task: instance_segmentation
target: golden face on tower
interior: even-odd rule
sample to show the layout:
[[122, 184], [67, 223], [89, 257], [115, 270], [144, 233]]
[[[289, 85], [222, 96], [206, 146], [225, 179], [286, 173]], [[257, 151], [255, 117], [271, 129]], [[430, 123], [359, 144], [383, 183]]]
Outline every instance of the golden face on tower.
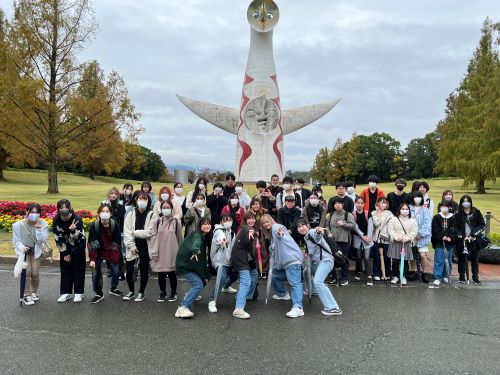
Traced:
[[278, 22], [279, 18], [279, 10], [277, 4], [272, 0], [254, 0], [249, 6], [247, 14], [248, 21], [251, 27], [256, 31], [265, 33], [271, 31], [275, 27]]

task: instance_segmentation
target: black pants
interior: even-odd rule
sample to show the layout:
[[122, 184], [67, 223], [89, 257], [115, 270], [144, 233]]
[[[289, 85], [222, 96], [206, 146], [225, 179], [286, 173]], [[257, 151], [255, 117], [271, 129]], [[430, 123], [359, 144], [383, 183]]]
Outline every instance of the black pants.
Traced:
[[130, 291], [135, 293], [134, 272], [134, 267], [136, 262], [139, 261], [140, 279], [140, 286], [139, 293], [144, 293], [146, 287], [149, 279], [149, 263], [150, 259], [147, 253], [143, 254], [139, 253], [139, 258], [132, 261], [126, 261], [126, 272], [127, 270], [126, 277], [127, 283]]
[[[340, 248], [340, 249], [346, 260], [346, 262], [342, 264], [340, 264], [340, 281], [347, 281], [348, 279], [349, 267], [349, 262], [347, 259], [349, 252], [350, 248], [350, 244], [347, 242], [337, 242], [337, 243]], [[330, 275], [335, 276], [335, 268]]]
[[61, 279], [60, 286], [60, 294], [72, 294], [73, 292], [76, 294], [84, 294], [85, 272], [86, 263], [85, 260], [85, 251], [80, 251], [74, 254], [71, 254], [71, 262], [66, 262], [61, 255], [60, 262]]
[[177, 291], [177, 279], [175, 270], [170, 272], [159, 272], [158, 275], [158, 281], [159, 287], [162, 293], [165, 293], [166, 289], [166, 278], [168, 274], [168, 277], [171, 289], [171, 295], [173, 295], [177, 294], [176, 289]]
[[[392, 277], [398, 277], [399, 279], [400, 274], [400, 270], [401, 260], [399, 259], [392, 259], [392, 271], [391, 273]], [[408, 260], [405, 260], [404, 263], [403, 276], [407, 278], [409, 271], [409, 264]], [[387, 275], [387, 271], [386, 269], [386, 273]]]
[[465, 253], [463, 255], [464, 247], [463, 241], [458, 240], [456, 245], [456, 249], [458, 258], [458, 271], [461, 279], [465, 278], [467, 263], [467, 256], [471, 263], [471, 267], [472, 279], [478, 279], [479, 269], [479, 263], [480, 249], [474, 244], [476, 243], [471, 243], [467, 248], [469, 252], [468, 257]]

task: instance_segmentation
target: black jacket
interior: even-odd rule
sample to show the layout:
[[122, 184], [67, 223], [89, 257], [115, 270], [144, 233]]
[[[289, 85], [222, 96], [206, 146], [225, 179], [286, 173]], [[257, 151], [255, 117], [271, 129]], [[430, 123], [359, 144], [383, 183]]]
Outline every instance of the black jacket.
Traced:
[[[350, 197], [346, 195], [342, 198], [343, 203], [343, 207], [344, 211], [351, 213], [354, 211], [354, 202], [351, 197]], [[329, 199], [327, 213], [333, 213], [331, 212], [335, 211], [333, 200], [334, 197], [333, 197]]]
[[211, 220], [214, 225], [219, 224], [221, 221], [221, 213], [223, 208], [228, 204], [228, 200], [224, 195], [220, 196], [215, 196], [214, 194], [210, 194], [207, 198], [207, 206], [210, 210], [211, 214]]
[[432, 222], [432, 232], [431, 241], [434, 248], [438, 245], [442, 246], [444, 236], [450, 237], [452, 241], [446, 243], [451, 245], [455, 244], [457, 234], [456, 227], [456, 218], [454, 214], [449, 218], [445, 220], [439, 213], [433, 217]]
[[306, 189], [302, 189], [300, 193], [300, 195], [297, 190], [294, 190], [296, 195], [297, 195], [302, 199], [297, 202], [296, 201], [296, 206], [302, 208], [305, 206], [305, 202], [311, 195], [312, 194], [310, 190]]
[[[231, 264], [233, 272], [238, 272], [241, 270], [248, 270], [256, 268], [256, 264], [252, 254], [253, 252], [253, 245], [254, 241], [248, 238], [248, 233], [251, 228], [250, 226], [243, 226], [240, 230], [235, 239], [235, 241], [231, 251]], [[255, 234], [255, 238], [257, 238], [257, 234]]]
[[[469, 220], [471, 229], [471, 236], [475, 237], [476, 236], [485, 229], [486, 224], [485, 223], [484, 218], [479, 209], [474, 208], [473, 207], [471, 211], [472, 215]], [[457, 237], [462, 239], [466, 237], [465, 233], [465, 225], [467, 220], [467, 216], [465, 212], [461, 213], [460, 212], [455, 215], [456, 219]]]
[[394, 192], [390, 192], [387, 196], [387, 198], [389, 206], [389, 209], [395, 216], [400, 205], [404, 203], [410, 204], [410, 196], [409, 194], [405, 192], [400, 196], [399, 196]]
[[289, 230], [291, 230], [291, 236], [297, 241], [300, 236], [297, 229], [297, 223], [300, 218], [301, 214], [301, 210], [294, 206], [290, 211], [285, 207], [278, 210], [277, 217], [277, 223], [285, 226]]

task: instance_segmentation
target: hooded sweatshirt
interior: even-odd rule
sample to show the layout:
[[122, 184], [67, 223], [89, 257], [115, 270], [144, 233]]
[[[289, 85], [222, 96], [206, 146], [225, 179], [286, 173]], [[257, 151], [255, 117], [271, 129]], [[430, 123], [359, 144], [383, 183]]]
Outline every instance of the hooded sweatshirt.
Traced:
[[[273, 224], [271, 232], [271, 255], [274, 269], [281, 270], [285, 269], [292, 265], [298, 264], [302, 264], [303, 258], [302, 252], [296, 242], [289, 234], [286, 228], [280, 224]], [[282, 228], [283, 235], [280, 239], [277, 234], [278, 228]]]
[[[210, 258], [212, 262], [212, 266], [216, 269], [221, 265], [228, 266], [232, 266], [230, 261], [232, 248], [234, 244], [235, 239], [235, 235], [231, 228], [225, 229], [223, 225], [219, 224], [216, 224], [214, 229], [211, 246], [210, 253]], [[223, 246], [222, 243], [223, 239], [227, 239], [227, 246]]]
[[[308, 233], [304, 237], [307, 247], [309, 256], [312, 264], [317, 264], [321, 261], [329, 261], [333, 262], [334, 260], [333, 256], [331, 255], [332, 251], [321, 233], [319, 233], [314, 229], [310, 229]], [[329, 250], [327, 251], [323, 249]]]

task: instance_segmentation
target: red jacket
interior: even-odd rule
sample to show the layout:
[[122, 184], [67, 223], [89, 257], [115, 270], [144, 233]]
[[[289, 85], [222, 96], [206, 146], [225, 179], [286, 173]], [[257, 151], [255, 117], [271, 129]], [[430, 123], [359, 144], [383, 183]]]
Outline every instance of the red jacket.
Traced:
[[[364, 209], [365, 211], [369, 211], [370, 205], [370, 199], [369, 188], [366, 188], [361, 192], [360, 197], [364, 199], [365, 204], [364, 205]], [[381, 189], [377, 188], [376, 187], [377, 196], [377, 200], [380, 198], [385, 196], [383, 191]]]
[[233, 225], [232, 230], [233, 228], [234, 233], [238, 233], [240, 225], [242, 221], [245, 214], [245, 212], [244, 208], [240, 207], [234, 212], [235, 211], [231, 209], [231, 205], [227, 205], [222, 209], [221, 216], [228, 214], [232, 216], [233, 218]]

